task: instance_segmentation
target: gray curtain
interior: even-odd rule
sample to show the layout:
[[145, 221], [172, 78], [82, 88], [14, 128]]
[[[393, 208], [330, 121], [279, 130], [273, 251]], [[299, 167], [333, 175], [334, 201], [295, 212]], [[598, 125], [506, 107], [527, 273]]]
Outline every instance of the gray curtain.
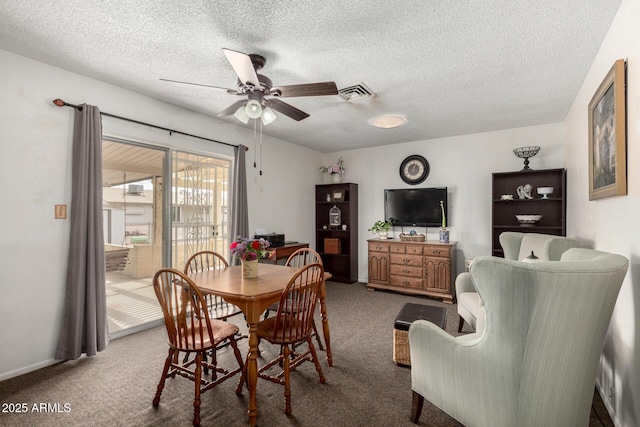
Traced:
[[[246, 146], [240, 145], [234, 148], [234, 173], [232, 183], [232, 195], [231, 218], [230, 235], [231, 241], [235, 240], [238, 236], [249, 237], [248, 216], [247, 188], [245, 154]], [[236, 265], [236, 256], [231, 259], [231, 265]]]
[[102, 211], [102, 130], [100, 110], [96, 107], [82, 104], [82, 111], [75, 110], [72, 158], [72, 192], [70, 216], [71, 226], [65, 299], [62, 327], [55, 359], [74, 360], [84, 354], [92, 356], [106, 348], [109, 340], [107, 329], [105, 276], [105, 264]]

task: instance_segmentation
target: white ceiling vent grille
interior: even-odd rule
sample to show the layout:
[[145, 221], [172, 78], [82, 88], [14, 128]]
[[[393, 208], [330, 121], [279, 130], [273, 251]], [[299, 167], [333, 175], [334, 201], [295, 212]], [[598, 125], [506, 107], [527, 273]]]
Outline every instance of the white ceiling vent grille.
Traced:
[[338, 90], [339, 95], [348, 101], [358, 100], [370, 97], [376, 94], [362, 82], [360, 84], [344, 88]]

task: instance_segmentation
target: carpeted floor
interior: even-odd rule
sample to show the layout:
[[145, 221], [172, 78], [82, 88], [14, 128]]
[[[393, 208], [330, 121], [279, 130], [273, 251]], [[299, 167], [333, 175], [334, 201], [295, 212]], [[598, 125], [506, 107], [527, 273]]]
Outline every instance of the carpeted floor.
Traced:
[[[393, 320], [404, 303], [411, 302], [442, 306], [448, 309], [446, 330], [456, 336], [457, 318], [454, 306], [423, 297], [414, 297], [388, 292], [368, 292], [364, 284], [347, 285], [329, 282], [327, 300], [334, 364], [331, 368], [327, 366], [324, 352], [320, 352], [322, 367], [327, 380], [325, 386], [319, 383], [313, 364], [307, 362], [292, 374], [292, 416], [284, 415], [284, 387], [262, 380], [258, 381], [258, 425], [265, 426], [415, 426], [409, 420], [411, 405], [410, 368], [396, 366], [392, 360], [392, 340]], [[0, 426], [191, 426], [193, 413], [193, 383], [182, 378], [167, 381], [159, 407], [155, 409], [151, 404], [166, 353], [166, 331], [161, 326], [112, 341], [106, 350], [94, 357], [59, 364], [0, 383]], [[203, 426], [247, 426], [248, 392], [241, 397], [235, 395], [238, 376], [203, 394], [201, 412]], [[419, 425], [440, 427], [461, 425], [426, 402]], [[600, 417], [593, 411], [590, 426], [613, 426], [596, 393], [594, 401]], [[270, 359], [276, 349], [263, 342], [261, 348], [264, 359]], [[223, 349], [218, 356], [221, 363], [231, 360], [230, 349]], [[26, 404], [26, 413], [14, 413], [22, 404]], [[246, 351], [247, 341], [241, 340], [241, 351]]]

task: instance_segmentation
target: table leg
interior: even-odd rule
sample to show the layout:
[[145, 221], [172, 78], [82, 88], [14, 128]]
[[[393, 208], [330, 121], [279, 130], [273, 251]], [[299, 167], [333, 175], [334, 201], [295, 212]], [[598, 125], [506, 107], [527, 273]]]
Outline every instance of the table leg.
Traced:
[[325, 302], [326, 294], [326, 289], [324, 281], [320, 289], [320, 307], [322, 319], [323, 334], [325, 342], [327, 363], [331, 368], [333, 365], [333, 361], [330, 340], [330, 333], [327, 314], [326, 306]]
[[252, 427], [256, 425], [257, 417], [257, 402], [256, 397], [257, 375], [257, 355], [258, 349], [257, 326], [256, 322], [249, 325], [249, 350], [247, 372], [247, 379], [249, 391], [249, 406], [247, 412], [249, 416], [249, 425]]

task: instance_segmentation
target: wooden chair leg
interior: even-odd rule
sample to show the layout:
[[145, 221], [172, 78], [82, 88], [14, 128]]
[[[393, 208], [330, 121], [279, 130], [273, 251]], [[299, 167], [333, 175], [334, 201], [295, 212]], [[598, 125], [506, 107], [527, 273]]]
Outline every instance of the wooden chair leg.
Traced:
[[291, 404], [290, 376], [290, 351], [289, 346], [284, 346], [283, 351], [284, 378], [285, 392], [285, 414], [290, 415], [292, 411]]
[[458, 333], [460, 333], [461, 332], [464, 324], [464, 320], [460, 315], [459, 318]]
[[170, 348], [164, 365], [162, 375], [159, 384], [158, 384], [156, 393], [153, 400], [153, 406], [156, 407], [159, 405], [160, 398], [164, 387], [167, 376], [171, 363], [174, 358], [174, 350]]
[[193, 426], [198, 427], [200, 424], [200, 411], [201, 399], [200, 397], [201, 391], [202, 365], [202, 353], [198, 352], [196, 356], [195, 365], [194, 380], [195, 386], [194, 409], [194, 413]]
[[324, 385], [326, 381], [322, 371], [322, 369], [318, 359], [316, 351], [311, 339], [311, 337], [308, 337], [307, 340], [310, 352], [317, 371], [319, 376], [320, 382]]
[[236, 359], [241, 370], [244, 371], [244, 365], [241, 354], [237, 345], [237, 343], [234, 337], [232, 337], [229, 341], [234, 353], [234, 355]]
[[411, 419], [412, 423], [417, 424], [419, 420], [423, 406], [424, 401], [424, 397], [412, 390], [412, 402]]
[[313, 321], [313, 331], [316, 338], [317, 343], [318, 341], [318, 346], [319, 350], [324, 351], [324, 347], [321, 341], [320, 336], [317, 329], [315, 321]]
[[247, 368], [249, 360], [247, 354], [247, 356], [244, 363], [242, 367], [241, 375], [236, 391], [236, 393], [239, 397], [242, 393], [242, 389], [246, 383], [248, 390], [248, 383]]

